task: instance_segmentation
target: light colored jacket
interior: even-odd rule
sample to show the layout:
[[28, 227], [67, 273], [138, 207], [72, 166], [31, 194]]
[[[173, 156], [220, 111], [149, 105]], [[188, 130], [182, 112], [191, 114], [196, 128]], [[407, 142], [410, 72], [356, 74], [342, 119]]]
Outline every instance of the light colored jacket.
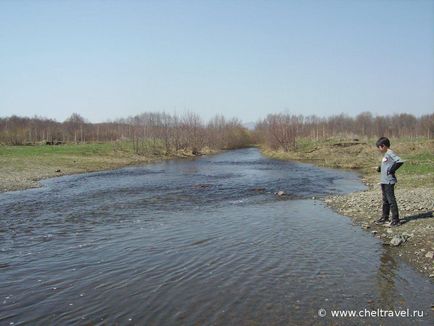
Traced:
[[381, 165], [381, 178], [380, 183], [383, 184], [394, 184], [398, 181], [394, 173], [392, 175], [390, 172], [391, 167], [396, 163], [404, 163], [404, 162], [395, 152], [390, 149], [389, 148], [385, 154], [384, 154]]

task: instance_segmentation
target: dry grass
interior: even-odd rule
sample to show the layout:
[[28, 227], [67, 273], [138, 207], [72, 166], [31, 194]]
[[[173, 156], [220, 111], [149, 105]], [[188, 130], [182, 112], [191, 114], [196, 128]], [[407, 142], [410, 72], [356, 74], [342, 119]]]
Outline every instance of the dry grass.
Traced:
[[[378, 174], [375, 169], [379, 164], [381, 160], [381, 155], [374, 146], [376, 140], [362, 141], [355, 141], [340, 139], [332, 139], [330, 140], [317, 142], [306, 140], [300, 140], [297, 145], [297, 149], [290, 152], [263, 150], [264, 155], [277, 159], [292, 160], [315, 163], [315, 165], [334, 168], [355, 169], [363, 173], [366, 183], [373, 183], [378, 182]], [[393, 139], [392, 147], [406, 162], [397, 173], [400, 185], [404, 187], [434, 186], [434, 140], [422, 139]]]

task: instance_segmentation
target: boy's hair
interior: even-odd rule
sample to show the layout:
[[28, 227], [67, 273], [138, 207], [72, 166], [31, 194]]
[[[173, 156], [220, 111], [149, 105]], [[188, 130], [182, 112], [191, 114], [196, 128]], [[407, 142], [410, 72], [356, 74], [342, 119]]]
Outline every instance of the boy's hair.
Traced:
[[379, 148], [377, 147], [383, 146], [390, 147], [390, 140], [386, 137], [382, 137], [378, 139], [376, 143], [376, 147]]

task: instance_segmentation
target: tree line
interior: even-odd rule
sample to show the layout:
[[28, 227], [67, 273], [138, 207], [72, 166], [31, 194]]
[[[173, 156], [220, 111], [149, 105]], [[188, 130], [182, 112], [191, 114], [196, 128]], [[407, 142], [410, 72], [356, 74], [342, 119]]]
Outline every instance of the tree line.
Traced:
[[280, 149], [287, 151], [296, 148], [296, 139], [307, 138], [318, 140], [334, 137], [357, 138], [363, 137], [370, 138], [384, 136], [395, 138], [406, 137], [434, 137], [434, 113], [416, 117], [411, 114], [398, 114], [383, 116], [375, 116], [368, 111], [353, 117], [343, 114], [327, 117], [309, 116], [286, 114], [271, 114], [256, 123], [254, 130], [250, 131], [237, 119], [227, 119], [221, 115], [217, 115], [205, 123], [198, 114], [188, 112], [181, 115], [156, 112], [149, 112], [103, 123], [91, 123], [75, 112], [63, 122], [36, 116], [32, 118], [13, 116], [0, 119], [0, 144], [11, 145], [52, 144], [95, 142], [113, 142], [126, 141], [131, 143], [136, 154], [144, 154], [157, 148], [161, 152], [169, 153], [181, 150], [198, 152], [205, 147], [212, 149], [230, 149], [244, 147], [254, 143], [264, 145], [272, 149]]
[[175, 151], [184, 150], [191, 151], [195, 153], [206, 147], [213, 149], [228, 149], [244, 147], [250, 144], [250, 133], [238, 119], [227, 119], [221, 115], [217, 115], [207, 122], [203, 121], [199, 115], [190, 112], [180, 115], [156, 112], [152, 113], [145, 113], [104, 123], [91, 123], [75, 112], [63, 122], [36, 116], [32, 118], [13, 116], [0, 119], [0, 144], [9, 145], [30, 145], [39, 144], [58, 145], [66, 143], [105, 142], [120, 142], [124, 141], [132, 143], [134, 150], [137, 154], [145, 154], [152, 150], [168, 154]]
[[434, 113], [416, 117], [411, 114], [398, 114], [383, 116], [374, 116], [369, 112], [364, 112], [354, 117], [343, 114], [337, 115], [325, 118], [324, 117], [283, 114], [270, 114], [265, 118], [257, 123], [255, 129], [255, 134], [256, 142], [275, 150], [280, 149], [284, 151], [290, 151], [296, 147], [296, 140], [299, 138], [305, 138], [317, 140], [329, 139], [334, 137], [347, 138], [371, 138], [385, 136], [393, 138], [408, 137], [412, 138], [419, 137], [426, 137], [430, 139], [434, 137]]

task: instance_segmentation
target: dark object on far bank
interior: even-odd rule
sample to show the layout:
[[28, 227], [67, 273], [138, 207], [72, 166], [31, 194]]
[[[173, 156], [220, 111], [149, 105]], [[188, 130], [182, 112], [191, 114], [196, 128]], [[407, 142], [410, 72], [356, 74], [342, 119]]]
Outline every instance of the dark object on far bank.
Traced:
[[46, 141], [46, 145], [60, 145], [65, 144], [61, 141]]
[[204, 155], [200, 152], [199, 152], [196, 148], [192, 150], [192, 154], [196, 156], [199, 156]]

